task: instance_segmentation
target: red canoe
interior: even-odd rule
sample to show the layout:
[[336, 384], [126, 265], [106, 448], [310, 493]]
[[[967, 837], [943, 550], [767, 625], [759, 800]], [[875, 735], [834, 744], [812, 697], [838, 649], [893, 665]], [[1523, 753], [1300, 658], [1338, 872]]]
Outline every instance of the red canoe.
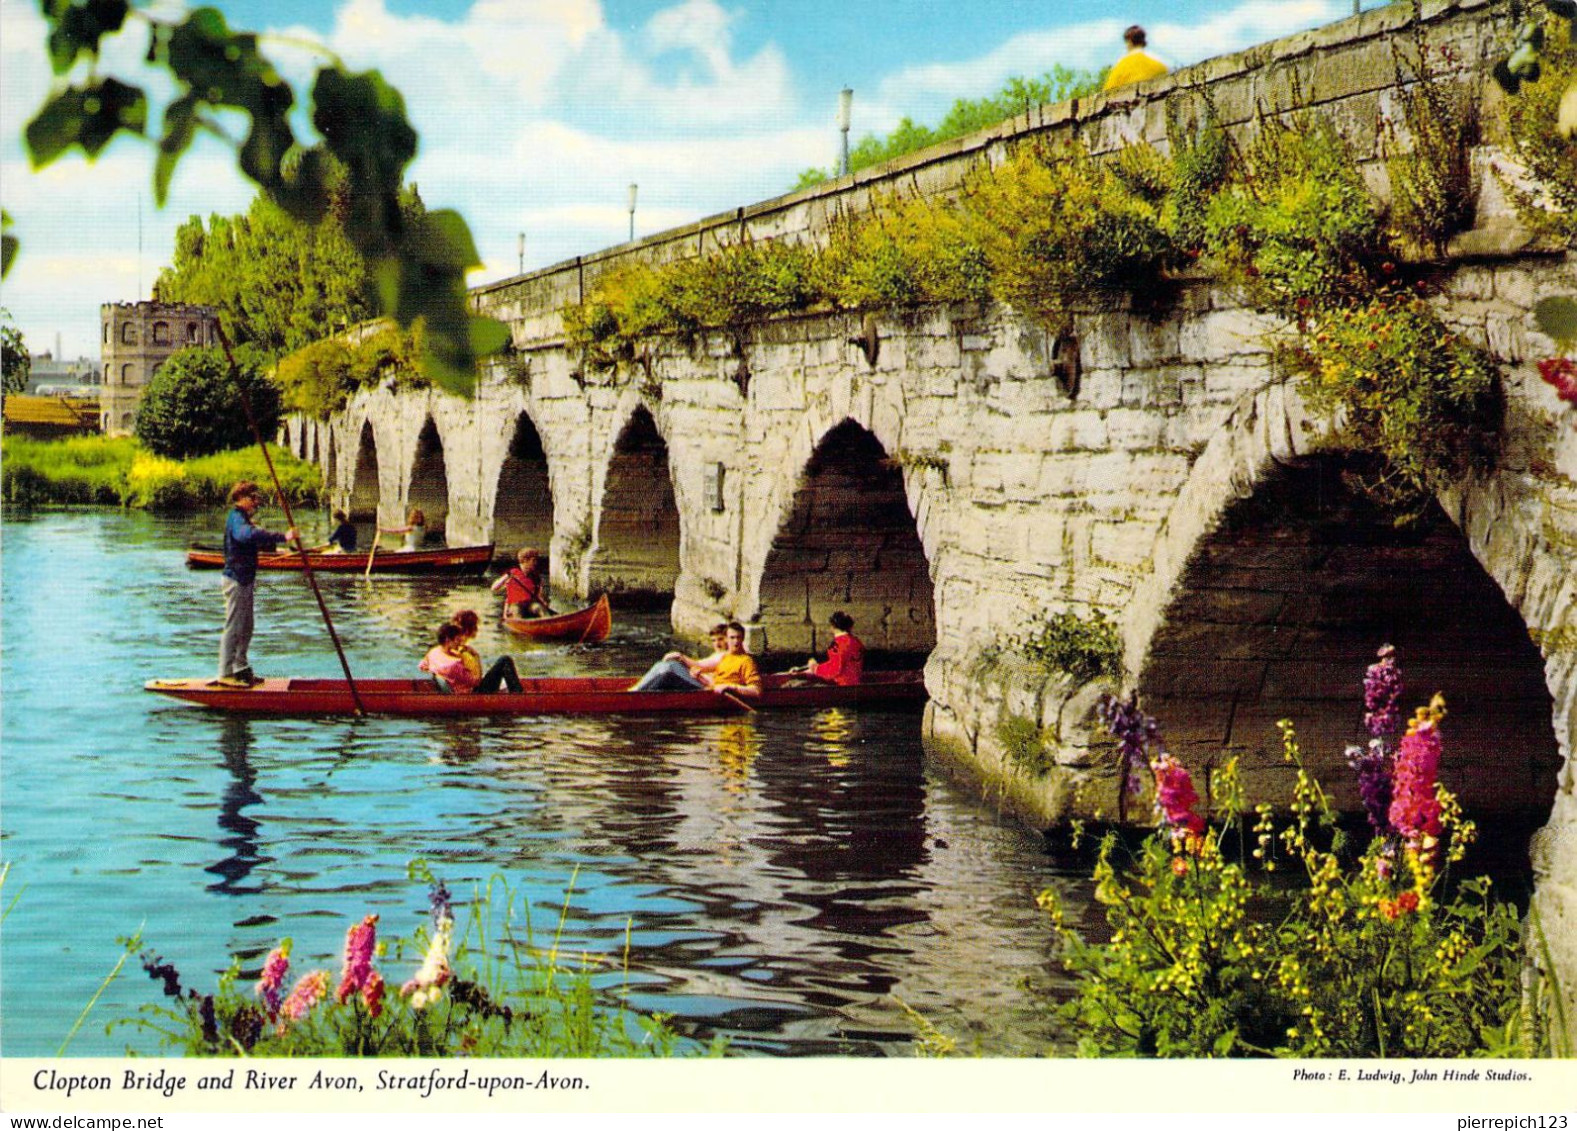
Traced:
[[[398, 574], [478, 574], [484, 572], [491, 560], [494, 547], [489, 545], [403, 552], [380, 548], [372, 557], [371, 572]], [[307, 557], [314, 572], [362, 574], [367, 571], [368, 557], [366, 553], [333, 554], [308, 551]], [[302, 555], [295, 551], [259, 554], [259, 570], [301, 571]], [[223, 567], [223, 550], [205, 547], [192, 547], [186, 554], [186, 566], [200, 569]]]
[[[454, 695], [441, 692], [427, 679], [357, 679], [356, 687], [367, 713], [410, 716], [613, 714], [748, 714], [754, 709], [808, 708], [924, 702], [926, 693], [921, 672], [902, 672], [867, 672], [862, 684], [848, 687], [820, 683], [800, 686], [787, 674], [765, 676], [762, 696], [747, 707], [731, 697], [706, 691], [631, 692], [631, 678], [536, 678], [523, 680], [523, 693]], [[220, 688], [203, 678], [148, 681], [145, 689], [219, 710], [261, 715], [292, 716], [353, 714], [355, 707], [344, 679], [266, 679], [249, 689]]]
[[611, 628], [611, 610], [607, 596], [603, 595], [591, 605], [573, 612], [545, 618], [524, 618], [506, 617], [503, 621], [504, 626], [511, 631], [531, 639], [542, 641], [567, 641], [573, 643], [597, 643], [606, 639]]

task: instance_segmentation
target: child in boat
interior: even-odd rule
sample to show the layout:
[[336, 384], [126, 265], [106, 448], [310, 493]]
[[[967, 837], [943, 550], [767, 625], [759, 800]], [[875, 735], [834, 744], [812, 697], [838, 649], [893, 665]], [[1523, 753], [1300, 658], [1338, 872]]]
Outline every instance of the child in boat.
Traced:
[[713, 649], [712, 655], [695, 660], [677, 651], [671, 651], [649, 669], [631, 689], [635, 691], [657, 690], [674, 687], [695, 688], [702, 686], [700, 679], [701, 673], [713, 671], [727, 653], [727, 624], [720, 623], [713, 626], [709, 633]]
[[725, 693], [747, 698], [758, 698], [762, 691], [762, 680], [754, 659], [744, 650], [745, 630], [738, 622], [730, 622], [725, 628], [725, 651], [712, 668], [692, 675], [685, 665], [663, 661], [635, 686], [640, 690], [709, 690], [719, 694]]
[[466, 630], [452, 620], [438, 627], [436, 645], [425, 655], [418, 668], [432, 674], [441, 687], [458, 694], [495, 694], [503, 684], [511, 693], [521, 694], [522, 686], [512, 657], [503, 656], [484, 674], [480, 674], [481, 659], [469, 645]]
[[851, 633], [855, 621], [845, 612], [839, 609], [828, 618], [835, 634], [829, 645], [827, 659], [819, 663], [812, 656], [803, 668], [791, 669], [795, 674], [811, 676], [819, 680], [843, 686], [859, 685], [863, 675], [864, 645]]
[[379, 528], [379, 533], [404, 535], [404, 539], [399, 552], [412, 552], [420, 550], [426, 537], [425, 518], [424, 513], [418, 508], [413, 507], [409, 512], [406, 525], [401, 527]]
[[505, 590], [504, 616], [531, 619], [556, 615], [543, 594], [540, 579], [541, 556], [538, 550], [528, 547], [520, 550], [517, 556], [518, 566], [510, 569], [491, 584], [491, 591]]

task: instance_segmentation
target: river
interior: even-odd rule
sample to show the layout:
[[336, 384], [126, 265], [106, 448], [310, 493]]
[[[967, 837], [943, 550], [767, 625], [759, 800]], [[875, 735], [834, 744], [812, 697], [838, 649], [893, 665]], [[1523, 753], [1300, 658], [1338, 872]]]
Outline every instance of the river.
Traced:
[[[408, 877], [409, 862], [422, 859], [463, 902], [487, 884], [506, 885], [538, 937], [560, 932], [559, 953], [597, 955], [611, 972], [598, 981], [639, 1009], [666, 1012], [688, 1037], [726, 1036], [734, 1053], [769, 1055], [911, 1055], [915, 1030], [900, 1001], [969, 1051], [1012, 1056], [1044, 1054], [1058, 1039], [1053, 1003], [1065, 984], [1051, 927], [1033, 897], [1055, 883], [1077, 916], [1089, 909], [1089, 883], [922, 752], [918, 712], [828, 710], [700, 719], [261, 720], [225, 717], [144, 692], [146, 678], [206, 675], [214, 669], [221, 608], [217, 573], [186, 570], [181, 547], [218, 530], [222, 516], [167, 517], [83, 509], [6, 515], [0, 559], [0, 854], [9, 865], [0, 938], [0, 1053], [55, 1055], [135, 932], [192, 986], [210, 988], [235, 955], [250, 972], [281, 936], [293, 938], [297, 970], [314, 961], [336, 971], [345, 927], [374, 911], [385, 935], [408, 936], [427, 913], [426, 885]], [[462, 607], [491, 608], [483, 581], [324, 577], [323, 592], [357, 675], [411, 675], [437, 624]], [[635, 673], [672, 645], [664, 615], [617, 612], [610, 641], [591, 649], [526, 644], [486, 622], [478, 645], [485, 658], [512, 652], [523, 675]], [[299, 576], [262, 576], [252, 662], [263, 675], [340, 675], [309, 591]], [[158, 989], [132, 961], [108, 986], [65, 1048], [67, 1056], [159, 1051], [142, 1029], [113, 1023], [158, 998]]]

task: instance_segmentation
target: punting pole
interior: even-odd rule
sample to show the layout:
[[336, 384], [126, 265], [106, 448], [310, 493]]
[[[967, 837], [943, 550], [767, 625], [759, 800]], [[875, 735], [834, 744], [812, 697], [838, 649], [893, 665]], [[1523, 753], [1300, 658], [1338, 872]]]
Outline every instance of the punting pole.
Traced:
[[[239, 374], [239, 370], [223, 326], [216, 322], [219, 340], [229, 364], [233, 380], [250, 427], [263, 456], [287, 523], [287, 528], [296, 527], [288, 498], [281, 483]], [[305, 541], [298, 536], [296, 547], [301, 556], [303, 574], [315, 598], [345, 676], [356, 714], [366, 715], [365, 709], [342, 646], [312, 569]]]

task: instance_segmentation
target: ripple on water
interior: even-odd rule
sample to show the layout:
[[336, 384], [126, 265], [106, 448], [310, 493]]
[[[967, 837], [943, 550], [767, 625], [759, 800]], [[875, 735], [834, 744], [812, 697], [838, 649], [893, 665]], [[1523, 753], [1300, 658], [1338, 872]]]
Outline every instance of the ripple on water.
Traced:
[[[220, 717], [147, 695], [140, 684], [153, 675], [205, 675], [214, 668], [220, 606], [217, 575], [186, 571], [179, 551], [194, 535], [212, 535], [215, 516], [183, 521], [113, 511], [7, 516], [0, 613], [9, 641], [70, 641], [69, 646], [0, 651], [6, 826], [0, 835], [21, 900], [6, 922], [0, 1038], [13, 1055], [51, 1054], [119, 956], [118, 938], [136, 931], [194, 984], [210, 984], [236, 954], [252, 969], [281, 935], [294, 938], [299, 963], [337, 964], [344, 927], [375, 910], [387, 935], [406, 935], [426, 918], [426, 888], [406, 875], [416, 857], [447, 881], [461, 914], [491, 889], [499, 919], [506, 898], [536, 944], [589, 960], [599, 984], [701, 1036], [725, 1033], [739, 1052], [766, 1055], [904, 1054], [914, 1031], [898, 1001], [988, 1054], [1039, 1053], [1056, 1035], [1047, 1007], [1060, 982], [1050, 927], [1034, 905], [1034, 892], [1057, 881], [1082, 915], [1088, 888], [1058, 875], [1037, 838], [1001, 820], [924, 761], [916, 714], [836, 711], [720, 719], [245, 719]], [[323, 592], [356, 673], [411, 673], [436, 623], [463, 607], [490, 608], [481, 581], [323, 578]], [[479, 645], [486, 656], [510, 651], [524, 674], [632, 674], [673, 644], [661, 615], [621, 613], [610, 642], [593, 650], [530, 646], [487, 622]], [[338, 676], [340, 664], [322, 640], [315, 604], [298, 578], [263, 577], [253, 665], [268, 675]], [[139, 977], [125, 974], [108, 989], [94, 1016], [126, 1015], [153, 996]], [[77, 1054], [119, 1052], [138, 1035], [87, 1023], [71, 1048]], [[60, 599], [60, 578], [73, 578], [70, 600]]]

